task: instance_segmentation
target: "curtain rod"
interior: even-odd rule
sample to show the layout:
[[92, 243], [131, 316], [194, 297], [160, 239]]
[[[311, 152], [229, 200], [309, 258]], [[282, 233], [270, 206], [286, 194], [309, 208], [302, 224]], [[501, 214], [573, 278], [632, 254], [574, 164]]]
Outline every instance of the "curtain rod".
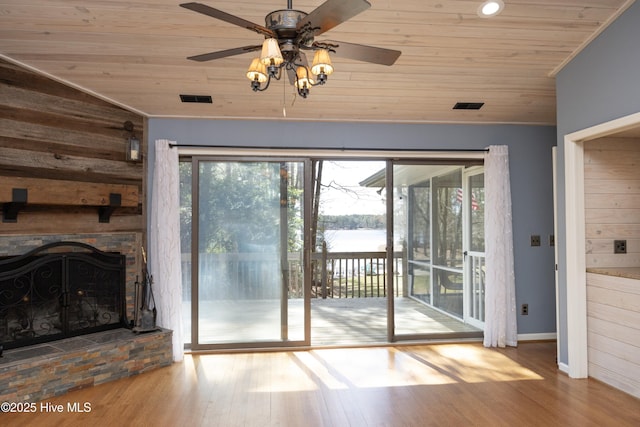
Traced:
[[344, 147], [340, 148], [314, 147], [275, 147], [269, 146], [265, 147], [249, 146], [208, 145], [186, 144], [173, 144], [169, 143], [170, 148], [178, 147], [187, 148], [208, 148], [231, 149], [242, 149], [265, 150], [316, 150], [339, 151], [374, 151], [387, 152], [391, 151], [396, 152], [474, 152], [490, 152], [489, 148], [481, 149], [435, 149], [431, 148], [425, 149], [402, 149], [380, 148], [348, 148]]

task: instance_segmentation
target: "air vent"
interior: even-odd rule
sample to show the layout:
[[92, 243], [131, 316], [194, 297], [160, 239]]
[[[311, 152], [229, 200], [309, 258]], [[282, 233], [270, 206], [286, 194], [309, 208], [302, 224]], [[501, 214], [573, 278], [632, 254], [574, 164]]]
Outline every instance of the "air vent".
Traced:
[[207, 103], [211, 104], [212, 102], [212, 97], [207, 95], [189, 95], [181, 94], [180, 97], [181, 101], [187, 103]]
[[484, 102], [457, 102], [453, 108], [455, 110], [479, 110], [484, 104]]

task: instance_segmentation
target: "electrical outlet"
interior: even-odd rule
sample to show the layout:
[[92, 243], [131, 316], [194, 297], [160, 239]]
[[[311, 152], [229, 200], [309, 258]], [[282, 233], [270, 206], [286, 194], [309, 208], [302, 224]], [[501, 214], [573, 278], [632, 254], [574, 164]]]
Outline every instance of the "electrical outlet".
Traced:
[[614, 240], [614, 254], [626, 254], [627, 252], [627, 247], [626, 240]]
[[521, 307], [521, 315], [528, 315], [528, 304], [522, 304]]
[[531, 235], [530, 240], [531, 238], [531, 246], [540, 246], [541, 244], [541, 240], [540, 235]]

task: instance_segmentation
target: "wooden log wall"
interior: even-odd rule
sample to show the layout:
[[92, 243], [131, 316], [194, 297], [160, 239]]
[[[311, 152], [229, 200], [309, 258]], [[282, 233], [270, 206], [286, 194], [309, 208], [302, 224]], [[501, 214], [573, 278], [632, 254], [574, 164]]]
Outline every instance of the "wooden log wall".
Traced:
[[[0, 234], [37, 234], [115, 232], [144, 232], [145, 166], [143, 162], [134, 163], [126, 161], [126, 143], [132, 132], [124, 128], [127, 121], [133, 123], [133, 132], [140, 141], [144, 161], [146, 150], [143, 117], [12, 63], [0, 59], [0, 203], [3, 208], [3, 216], [0, 222]], [[15, 222], [6, 222], [11, 215], [7, 210], [14, 210]], [[26, 189], [26, 204], [19, 203], [20, 197], [25, 196]]]
[[[631, 138], [616, 138], [610, 137], [587, 142], [584, 144], [585, 189], [586, 255], [587, 268], [610, 267], [640, 267], [640, 168], [640, 140]], [[614, 254], [614, 240], [627, 240], [627, 254]]]

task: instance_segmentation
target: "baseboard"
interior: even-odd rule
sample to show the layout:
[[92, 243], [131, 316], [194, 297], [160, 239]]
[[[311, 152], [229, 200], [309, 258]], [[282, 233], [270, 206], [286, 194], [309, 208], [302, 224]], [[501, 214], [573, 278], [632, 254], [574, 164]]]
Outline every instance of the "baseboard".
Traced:
[[567, 364], [563, 363], [558, 363], [558, 367], [560, 371], [568, 375], [569, 373], [569, 367]]
[[518, 334], [518, 341], [543, 341], [556, 340], [557, 338], [557, 334], [555, 333], [535, 333], [531, 334]]

